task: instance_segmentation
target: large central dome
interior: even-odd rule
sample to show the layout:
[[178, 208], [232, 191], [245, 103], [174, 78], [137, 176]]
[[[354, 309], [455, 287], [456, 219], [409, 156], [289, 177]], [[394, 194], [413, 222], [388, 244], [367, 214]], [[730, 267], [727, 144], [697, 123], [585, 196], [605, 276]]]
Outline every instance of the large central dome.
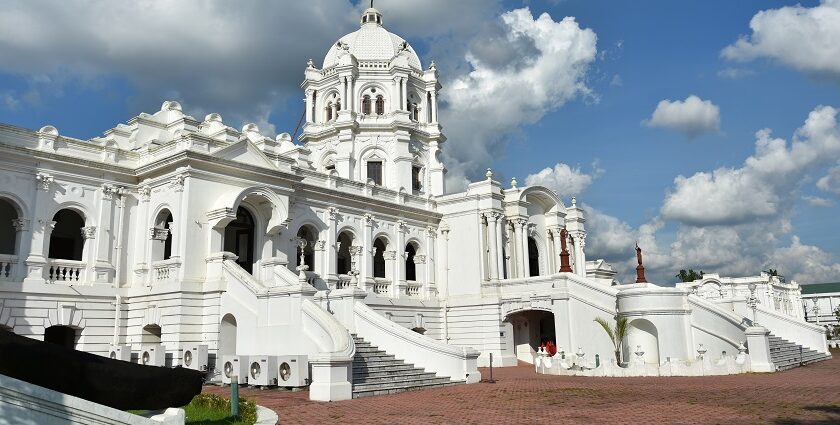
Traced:
[[382, 25], [382, 16], [375, 8], [367, 9], [362, 17], [362, 24], [360, 29], [343, 37], [329, 49], [323, 63], [323, 69], [334, 66], [338, 61], [341, 50], [346, 50], [358, 60], [363, 62], [368, 61], [389, 61], [405, 50], [409, 65], [417, 70], [422, 70], [421, 62], [415, 51], [408, 44], [404, 39], [386, 30]]

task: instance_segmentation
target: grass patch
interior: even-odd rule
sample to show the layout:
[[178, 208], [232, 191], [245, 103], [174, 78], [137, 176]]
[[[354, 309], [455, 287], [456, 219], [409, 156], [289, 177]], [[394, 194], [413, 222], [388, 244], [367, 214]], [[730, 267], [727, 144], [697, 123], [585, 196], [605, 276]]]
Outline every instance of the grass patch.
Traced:
[[186, 424], [191, 425], [253, 425], [256, 421], [257, 416], [256, 411], [256, 404], [252, 401], [244, 398], [240, 398], [239, 410], [240, 416], [238, 419], [230, 418], [230, 399], [212, 394], [199, 394], [187, 405], [183, 407], [186, 413]]

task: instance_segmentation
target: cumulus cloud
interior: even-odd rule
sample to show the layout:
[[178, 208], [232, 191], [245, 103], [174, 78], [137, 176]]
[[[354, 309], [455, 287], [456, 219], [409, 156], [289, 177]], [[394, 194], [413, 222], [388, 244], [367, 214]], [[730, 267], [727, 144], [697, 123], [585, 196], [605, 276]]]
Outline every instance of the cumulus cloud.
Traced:
[[659, 102], [651, 117], [642, 123], [648, 126], [655, 127], [670, 128], [680, 131], [690, 138], [694, 138], [707, 133], [713, 133], [719, 131], [720, 125], [720, 108], [708, 100], [703, 100], [695, 95], [691, 95], [683, 101], [679, 100], [674, 101], [668, 100], [663, 100]]
[[[528, 8], [505, 12], [492, 29], [476, 38], [465, 57], [469, 65], [469, 71], [445, 82], [441, 119], [447, 126], [448, 143], [444, 151], [450, 171], [447, 182], [449, 191], [461, 190], [469, 178], [476, 178], [480, 170], [505, 148], [505, 139], [525, 125], [537, 122], [546, 114], [576, 97], [591, 93], [585, 82], [585, 74], [596, 57], [596, 35], [591, 29], [584, 29], [570, 16], [556, 22], [548, 13], [535, 18]], [[492, 43], [492, 50], [481, 43]]]
[[589, 187], [593, 180], [600, 176], [604, 172], [594, 163], [594, 171], [590, 174], [583, 172], [579, 166], [573, 168], [566, 164], [562, 163], [558, 163], [553, 167], [547, 167], [537, 173], [526, 176], [526, 184], [530, 186], [539, 185], [547, 187], [553, 190], [562, 197], [577, 196]]
[[837, 121], [837, 109], [822, 105], [810, 113], [803, 127], [797, 130], [793, 142], [789, 145], [784, 139], [772, 138], [769, 130], [758, 131], [755, 151], [740, 168], [720, 168], [711, 172], [699, 172], [689, 177], [679, 176], [674, 180], [674, 187], [667, 195], [661, 211], [664, 218], [698, 226], [737, 224], [759, 219], [768, 219], [779, 216], [795, 202], [794, 191], [809, 171], [821, 166], [840, 155], [840, 128]]
[[817, 6], [809, 8], [798, 5], [760, 11], [750, 21], [751, 34], [743, 37], [722, 50], [721, 55], [725, 58], [738, 61], [748, 61], [758, 58], [772, 59], [813, 75], [826, 76], [840, 82], [840, 5], [840, 0], [824, 0]]
[[20, 101], [11, 93], [7, 92], [5, 93], [0, 93], [0, 100], [2, 100], [2, 103], [6, 109], [13, 111], [17, 110], [20, 105]]
[[840, 195], [840, 165], [831, 168], [826, 175], [821, 178], [817, 181], [817, 187], [824, 191]]
[[795, 279], [801, 283], [818, 283], [835, 281], [840, 274], [840, 264], [834, 256], [815, 246], [803, 244], [798, 236], [793, 236], [790, 246], [777, 249], [769, 256], [766, 263], [786, 274], [791, 278]]
[[816, 207], [831, 207], [834, 202], [829, 199], [824, 198], [815, 196], [804, 196], [803, 199], [810, 205]]

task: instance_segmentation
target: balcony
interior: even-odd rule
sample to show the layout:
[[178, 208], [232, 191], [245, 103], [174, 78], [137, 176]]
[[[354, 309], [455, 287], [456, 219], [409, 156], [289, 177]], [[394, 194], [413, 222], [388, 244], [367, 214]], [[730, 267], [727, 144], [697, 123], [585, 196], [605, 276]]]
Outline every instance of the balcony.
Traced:
[[80, 261], [57, 259], [52, 259], [48, 259], [45, 267], [47, 283], [53, 284], [58, 283], [71, 284], [86, 283], [86, 271], [87, 263]]
[[0, 254], [0, 281], [12, 281], [15, 277], [16, 268], [18, 261], [18, 257], [15, 255]]
[[173, 282], [177, 281], [180, 268], [182, 263], [179, 257], [174, 257], [167, 260], [159, 261], [152, 263], [152, 280], [154, 284], [160, 284]]

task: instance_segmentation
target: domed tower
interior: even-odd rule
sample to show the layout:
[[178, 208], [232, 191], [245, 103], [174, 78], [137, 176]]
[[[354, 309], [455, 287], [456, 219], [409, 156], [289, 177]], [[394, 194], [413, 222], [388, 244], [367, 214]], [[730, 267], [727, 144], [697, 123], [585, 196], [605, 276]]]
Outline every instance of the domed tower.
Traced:
[[361, 29], [344, 36], [331, 47], [324, 60], [322, 69], [317, 69], [311, 60], [308, 65], [302, 85], [306, 95], [306, 123], [300, 139], [310, 151], [314, 167], [324, 172], [335, 172], [342, 177], [419, 195], [443, 195], [445, 168], [439, 158], [441, 146], [446, 139], [438, 122], [437, 95], [441, 87], [434, 62], [427, 70], [423, 70], [419, 57], [404, 39], [386, 30], [383, 25], [383, 15], [372, 7], [361, 16]]

